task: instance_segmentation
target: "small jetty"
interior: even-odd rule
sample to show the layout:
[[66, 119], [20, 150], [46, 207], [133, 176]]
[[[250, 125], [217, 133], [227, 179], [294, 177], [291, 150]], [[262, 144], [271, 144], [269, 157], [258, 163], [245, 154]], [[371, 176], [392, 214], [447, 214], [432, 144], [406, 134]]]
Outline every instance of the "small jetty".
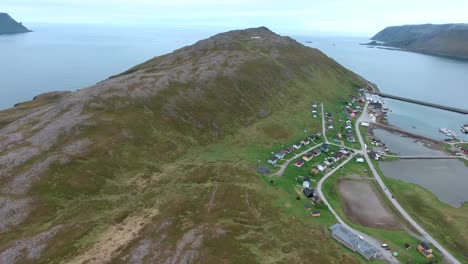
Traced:
[[401, 101], [417, 104], [449, 111], [458, 113], [463, 114], [468, 114], [468, 110], [464, 109], [446, 106], [441, 105], [433, 103], [426, 102], [398, 96], [377, 92], [370, 92], [373, 94], [378, 95], [381, 97], [388, 98]]

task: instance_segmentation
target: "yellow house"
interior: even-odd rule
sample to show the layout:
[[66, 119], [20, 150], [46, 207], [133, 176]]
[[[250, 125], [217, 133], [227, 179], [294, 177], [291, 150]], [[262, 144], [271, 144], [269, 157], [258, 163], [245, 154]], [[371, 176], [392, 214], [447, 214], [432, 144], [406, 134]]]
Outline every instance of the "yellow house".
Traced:
[[425, 257], [430, 259], [434, 257], [432, 253], [432, 250], [426, 243], [422, 242], [418, 245], [417, 250], [417, 251], [424, 255]]

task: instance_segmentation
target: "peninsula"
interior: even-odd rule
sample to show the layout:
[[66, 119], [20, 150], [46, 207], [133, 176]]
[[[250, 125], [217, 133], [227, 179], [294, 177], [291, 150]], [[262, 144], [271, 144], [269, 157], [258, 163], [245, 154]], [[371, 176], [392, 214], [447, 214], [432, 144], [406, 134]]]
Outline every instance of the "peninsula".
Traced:
[[14, 34], [31, 32], [32, 31], [28, 29], [20, 22], [15, 21], [9, 14], [5, 13], [0, 13], [0, 35], [5, 34]]
[[371, 38], [372, 42], [368, 43], [368, 45], [391, 47], [409, 51], [427, 54], [451, 57], [462, 59], [468, 59], [468, 24], [442, 24], [438, 25], [432, 24], [424, 24], [422, 25], [414, 25], [394, 26], [388, 27], [384, 29]]

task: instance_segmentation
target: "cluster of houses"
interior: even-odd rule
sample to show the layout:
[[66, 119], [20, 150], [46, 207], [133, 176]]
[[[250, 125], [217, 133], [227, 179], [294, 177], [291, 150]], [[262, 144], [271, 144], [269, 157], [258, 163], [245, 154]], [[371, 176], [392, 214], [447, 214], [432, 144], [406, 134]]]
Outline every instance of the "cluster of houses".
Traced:
[[371, 94], [366, 94], [366, 100], [368, 103], [368, 108], [369, 112], [376, 116], [385, 115], [387, 110], [380, 96]]
[[294, 165], [297, 167], [301, 168], [305, 163], [310, 161], [315, 157], [319, 156], [323, 152], [327, 153], [328, 152], [330, 151], [329, 145], [325, 143], [318, 149], [318, 148], [312, 151], [305, 154], [302, 158], [302, 159], [297, 160]]
[[315, 189], [311, 188], [310, 187], [310, 176], [309, 178], [308, 176], [303, 179], [303, 183], [302, 185], [303, 189], [303, 193], [307, 199], [308, 198], [312, 200], [311, 201], [315, 204], [319, 203], [321, 200], [319, 196], [315, 191]]
[[[349, 150], [343, 148], [338, 151], [332, 156], [330, 156], [324, 159], [324, 162], [321, 163], [317, 165], [311, 169], [311, 174], [314, 175], [318, 174], [320, 172], [324, 172], [327, 168], [331, 166], [343, 158], [347, 157], [348, 154], [349, 156]], [[320, 150], [328, 154], [329, 150], [328, 144], [323, 144]]]
[[314, 135], [312, 135], [305, 138], [296, 143], [291, 146], [289, 146], [282, 150], [276, 153], [271, 157], [269, 158], [267, 162], [272, 165], [275, 166], [278, 161], [279, 160], [283, 159], [287, 155], [294, 152], [295, 150], [299, 150], [300, 149], [304, 146], [306, 146], [318, 139], [321, 135], [321, 133], [317, 133]]
[[374, 159], [377, 160], [382, 156], [385, 156], [386, 154], [389, 150], [386, 146], [382, 141], [378, 139], [372, 138], [371, 142], [370, 142], [373, 147], [371, 151], [369, 151], [369, 156]]
[[313, 118], [317, 118], [318, 117], [317, 108], [317, 103], [313, 103], [312, 106], [312, 114]]

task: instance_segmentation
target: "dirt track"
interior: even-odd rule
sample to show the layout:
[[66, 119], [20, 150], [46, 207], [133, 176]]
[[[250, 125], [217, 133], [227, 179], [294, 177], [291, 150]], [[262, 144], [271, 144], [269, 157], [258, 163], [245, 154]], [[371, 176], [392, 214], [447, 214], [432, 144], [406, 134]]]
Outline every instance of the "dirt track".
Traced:
[[392, 213], [386, 206], [382, 204], [375, 192], [368, 181], [360, 180], [341, 180], [338, 184], [339, 192], [344, 205], [344, 211], [347, 216], [353, 223], [365, 226], [388, 229], [402, 229], [398, 221]]

